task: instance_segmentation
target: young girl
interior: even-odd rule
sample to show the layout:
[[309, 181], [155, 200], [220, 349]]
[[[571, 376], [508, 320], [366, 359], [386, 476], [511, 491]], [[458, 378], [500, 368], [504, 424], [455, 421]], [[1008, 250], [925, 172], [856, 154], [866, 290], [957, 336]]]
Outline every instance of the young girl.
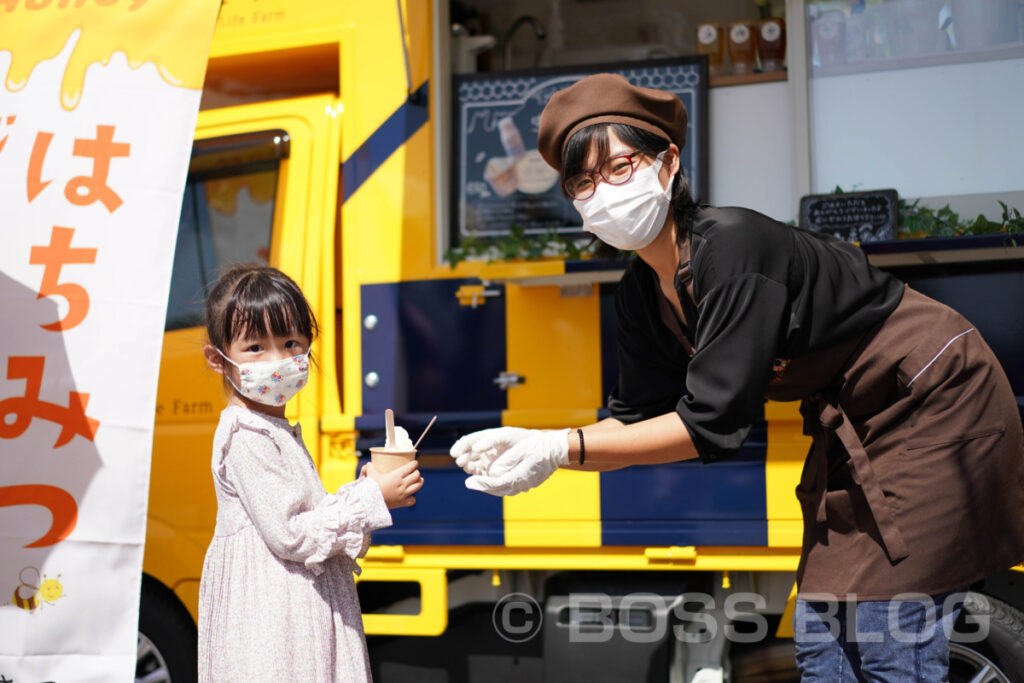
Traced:
[[410, 505], [422, 483], [415, 461], [382, 476], [368, 464], [357, 480], [339, 488], [335, 494], [327, 494], [302, 440], [300, 427], [285, 419], [285, 404], [307, 381], [310, 345], [317, 332], [317, 323], [299, 287], [279, 270], [258, 266], [237, 266], [221, 276], [210, 291], [205, 308], [209, 344], [203, 350], [210, 368], [223, 376], [233, 391], [214, 436], [212, 469], [218, 504], [217, 527], [205, 559], [200, 588], [199, 649], [199, 681], [212, 683], [266, 681], [370, 681], [370, 672], [353, 572], [360, 571], [354, 560], [366, 552], [371, 531], [392, 524], [388, 509]]

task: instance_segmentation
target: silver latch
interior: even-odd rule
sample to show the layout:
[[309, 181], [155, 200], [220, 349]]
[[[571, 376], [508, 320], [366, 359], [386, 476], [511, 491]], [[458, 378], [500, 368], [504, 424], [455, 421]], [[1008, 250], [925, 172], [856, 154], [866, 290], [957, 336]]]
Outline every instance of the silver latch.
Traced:
[[512, 372], [502, 371], [498, 376], [491, 381], [497, 385], [499, 389], [504, 390], [519, 386], [525, 382], [525, 377], [521, 377], [516, 373]]
[[501, 296], [501, 291], [497, 289], [488, 289], [489, 283], [477, 285], [462, 285], [456, 292], [456, 297], [459, 301], [460, 305], [469, 306], [475, 309], [485, 303], [487, 298], [496, 297]]

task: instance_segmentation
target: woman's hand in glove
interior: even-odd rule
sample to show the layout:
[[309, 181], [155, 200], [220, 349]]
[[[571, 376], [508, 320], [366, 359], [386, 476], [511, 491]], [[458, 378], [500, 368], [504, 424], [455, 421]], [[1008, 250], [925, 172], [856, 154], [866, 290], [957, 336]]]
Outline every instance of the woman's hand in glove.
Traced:
[[533, 432], [519, 441], [491, 463], [486, 473], [475, 474], [466, 480], [466, 488], [500, 496], [509, 496], [524, 492], [541, 484], [561, 466], [569, 464], [568, 429], [545, 431], [528, 430]]
[[539, 433], [538, 430], [525, 429], [513, 427], [501, 427], [478, 431], [467, 435], [457, 440], [450, 450], [450, 455], [454, 458], [457, 465], [471, 475], [477, 475], [488, 474], [491, 464], [512, 447], [530, 435]]

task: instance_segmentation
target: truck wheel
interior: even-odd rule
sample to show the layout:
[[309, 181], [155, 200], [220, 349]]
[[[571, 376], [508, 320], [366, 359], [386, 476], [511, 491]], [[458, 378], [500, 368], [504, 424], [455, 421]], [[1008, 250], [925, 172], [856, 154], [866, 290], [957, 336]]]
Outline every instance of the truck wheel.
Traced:
[[190, 614], [174, 593], [158, 581], [144, 574], [142, 584], [135, 683], [195, 683], [197, 679], [197, 630]]
[[[1013, 607], [999, 600], [979, 593], [969, 592], [964, 601], [964, 613], [988, 620], [988, 634], [985, 640], [975, 643], [959, 641], [955, 632], [950, 644], [950, 683], [1024, 683], [1024, 614]], [[969, 633], [978, 626], [964, 626], [965, 615], [961, 615], [956, 631]]]
[[[949, 646], [950, 656], [949, 683], [1024, 683], [1024, 614], [1006, 603], [980, 593], [970, 592], [966, 596], [962, 613]], [[738, 683], [798, 683], [799, 677], [795, 663], [793, 642], [788, 640], [766, 642], [751, 649], [734, 653], [732, 663], [733, 673], [732, 680]], [[955, 633], [972, 633], [977, 626], [966, 625], [967, 614], [987, 619], [988, 634], [985, 640], [975, 643], [959, 641]]]

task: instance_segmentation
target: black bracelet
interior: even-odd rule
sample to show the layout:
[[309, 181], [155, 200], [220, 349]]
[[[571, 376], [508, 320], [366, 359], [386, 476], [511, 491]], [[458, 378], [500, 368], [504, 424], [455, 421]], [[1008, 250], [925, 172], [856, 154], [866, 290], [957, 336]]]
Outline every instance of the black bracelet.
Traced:
[[579, 436], [580, 454], [579, 461], [579, 465], [582, 466], [585, 460], [585, 449], [583, 433], [581, 428], [577, 428], [577, 432]]

